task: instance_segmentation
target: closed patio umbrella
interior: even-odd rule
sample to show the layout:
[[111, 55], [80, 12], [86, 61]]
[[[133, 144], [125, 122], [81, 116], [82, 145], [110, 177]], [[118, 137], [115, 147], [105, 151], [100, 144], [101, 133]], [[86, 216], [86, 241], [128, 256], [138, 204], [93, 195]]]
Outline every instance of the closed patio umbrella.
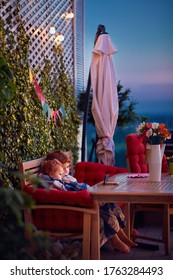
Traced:
[[117, 123], [119, 107], [118, 102], [118, 98], [116, 80], [114, 68], [112, 59], [112, 55], [117, 52], [112, 43], [108, 34], [104, 32], [99, 35], [95, 43], [92, 53], [91, 64], [90, 68], [91, 78], [91, 85], [93, 92], [92, 109], [92, 113], [94, 118], [98, 140], [96, 144], [96, 154], [98, 162], [113, 166], [115, 161], [114, 148], [115, 150], [114, 144], [113, 137], [115, 129]]

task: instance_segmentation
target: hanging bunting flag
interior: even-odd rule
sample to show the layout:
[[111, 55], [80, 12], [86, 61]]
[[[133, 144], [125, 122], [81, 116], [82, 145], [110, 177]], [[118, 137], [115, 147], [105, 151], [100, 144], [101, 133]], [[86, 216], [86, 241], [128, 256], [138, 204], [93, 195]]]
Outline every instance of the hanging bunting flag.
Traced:
[[34, 78], [34, 83], [36, 91], [38, 95], [39, 100], [42, 101], [46, 101], [39, 86], [35, 77]]
[[57, 110], [57, 114], [61, 123], [62, 123], [62, 120], [59, 113], [60, 110]]
[[51, 116], [51, 110], [49, 106], [48, 107], [48, 112], [47, 110], [48, 115], [47, 120], [48, 122]]
[[57, 111], [54, 111], [54, 116], [53, 114], [54, 120], [55, 124], [56, 122]]
[[45, 116], [48, 111], [49, 106], [47, 106], [49, 105], [45, 102], [43, 106], [43, 110], [44, 114], [43, 112], [44, 116]]
[[44, 106], [45, 101], [41, 101], [42, 107]]
[[51, 118], [55, 117], [54, 116], [54, 112], [55, 111], [51, 110]]
[[67, 116], [66, 113], [65, 109], [63, 105], [62, 104], [59, 110], [61, 112], [62, 116], [66, 117]]
[[34, 74], [33, 69], [32, 71], [30, 67], [29, 70], [29, 76], [30, 84], [34, 83], [33, 82]]
[[33, 83], [35, 87], [35, 89], [37, 93], [38, 98], [41, 102], [43, 110], [43, 115], [45, 116], [47, 113], [47, 120], [49, 121], [50, 118], [53, 118], [55, 123], [56, 123], [57, 115], [59, 119], [62, 124], [62, 120], [61, 117], [59, 113], [61, 113], [63, 117], [67, 117], [65, 109], [63, 105], [61, 105], [59, 109], [54, 111], [48, 105], [45, 98], [42, 93], [41, 89], [34, 74], [33, 70], [29, 68], [29, 75], [30, 83]]
[[30, 67], [29, 70], [29, 75], [30, 83], [34, 83], [35, 89], [37, 93], [38, 97], [40, 101], [46, 101], [43, 95], [38, 83], [37, 84], [37, 80], [32, 69]]

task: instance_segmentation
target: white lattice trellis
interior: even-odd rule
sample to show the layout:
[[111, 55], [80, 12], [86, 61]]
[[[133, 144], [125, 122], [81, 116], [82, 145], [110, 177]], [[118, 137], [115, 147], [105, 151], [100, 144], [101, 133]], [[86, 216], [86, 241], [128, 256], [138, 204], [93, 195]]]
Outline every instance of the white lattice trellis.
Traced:
[[20, 4], [20, 14], [25, 25], [25, 29], [30, 38], [30, 51], [29, 60], [31, 68], [35, 68], [39, 67], [42, 69], [44, 65], [44, 57], [48, 58], [54, 65], [54, 56], [52, 50], [52, 48], [55, 43], [55, 36], [49, 34], [50, 25], [53, 23], [57, 32], [61, 32], [65, 38], [62, 44], [64, 57], [64, 61], [66, 69], [70, 74], [73, 81], [74, 81], [74, 39], [73, 41], [74, 35], [73, 20], [67, 20], [62, 17], [62, 14], [68, 11], [74, 11], [73, 0], [66, 1], [62, 0], [6, 0], [1, 0], [1, 16], [5, 22], [5, 27], [9, 27], [15, 33], [18, 24], [15, 13], [17, 3]]

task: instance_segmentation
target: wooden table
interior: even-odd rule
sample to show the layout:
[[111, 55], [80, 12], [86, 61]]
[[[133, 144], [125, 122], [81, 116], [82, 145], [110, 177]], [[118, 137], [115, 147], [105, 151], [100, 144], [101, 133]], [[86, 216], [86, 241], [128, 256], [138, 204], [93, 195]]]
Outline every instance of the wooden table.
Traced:
[[133, 203], [158, 204], [163, 204], [165, 209], [165, 214], [168, 210], [169, 204], [173, 204], [173, 176], [166, 174], [162, 174], [161, 182], [150, 182], [149, 177], [141, 178], [139, 177], [135, 178], [131, 178], [128, 176], [134, 174], [117, 174], [109, 179], [109, 181], [114, 182], [119, 182], [119, 185], [105, 185], [101, 182], [91, 187], [89, 191], [92, 196], [96, 206], [98, 210], [96, 215], [93, 215], [92, 221], [91, 244], [91, 259], [100, 259], [100, 229], [99, 206], [99, 202], [122, 202], [127, 204], [127, 232], [130, 237], [130, 204]]

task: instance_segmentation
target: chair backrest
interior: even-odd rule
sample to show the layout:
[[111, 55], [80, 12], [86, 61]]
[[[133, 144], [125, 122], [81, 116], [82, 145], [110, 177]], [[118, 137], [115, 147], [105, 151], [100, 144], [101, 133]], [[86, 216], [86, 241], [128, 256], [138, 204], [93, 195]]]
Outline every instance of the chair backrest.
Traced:
[[[148, 164], [147, 164], [145, 152], [146, 152], [146, 143], [143, 137], [139, 138], [137, 134], [130, 134], [125, 137], [126, 141], [126, 151], [127, 167], [129, 172], [134, 173], [147, 173], [148, 171]], [[163, 157], [162, 164], [162, 172], [168, 172], [168, 169], [167, 162], [165, 154]]]
[[[41, 158], [40, 158], [29, 161], [19, 163], [19, 172], [20, 172], [24, 175], [28, 174], [37, 175], [40, 169], [41, 165], [42, 161], [43, 163], [44, 158], [45, 157]], [[21, 182], [21, 187], [24, 188], [26, 186], [31, 184], [31, 183], [28, 178], [22, 178], [20, 182]]]

